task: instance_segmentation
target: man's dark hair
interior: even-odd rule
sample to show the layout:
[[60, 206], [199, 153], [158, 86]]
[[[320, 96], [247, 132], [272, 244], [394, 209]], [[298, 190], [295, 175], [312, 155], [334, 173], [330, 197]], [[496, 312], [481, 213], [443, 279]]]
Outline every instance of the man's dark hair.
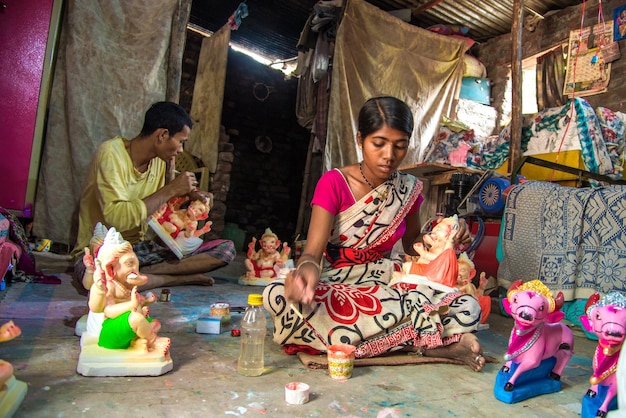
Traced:
[[141, 136], [147, 136], [151, 134], [156, 130], [160, 128], [168, 129], [170, 136], [182, 131], [185, 126], [192, 128], [192, 122], [190, 117], [183, 107], [173, 102], [162, 101], [153, 104], [147, 111], [145, 115], [144, 122], [141, 132]]

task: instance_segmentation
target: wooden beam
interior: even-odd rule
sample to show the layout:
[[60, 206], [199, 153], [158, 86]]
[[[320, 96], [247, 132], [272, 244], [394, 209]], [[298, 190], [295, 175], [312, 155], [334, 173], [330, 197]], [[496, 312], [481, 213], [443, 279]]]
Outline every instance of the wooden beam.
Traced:
[[411, 9], [411, 15], [412, 17], [416, 17], [421, 14], [434, 7], [440, 3], [445, 0], [430, 0], [418, 7], [414, 8]]
[[509, 153], [509, 164], [508, 171], [512, 172], [519, 162], [521, 155], [522, 115], [522, 36], [523, 24], [524, 0], [515, 0], [513, 11], [513, 18], [511, 34], [512, 38], [511, 74], [512, 80], [512, 96], [511, 135]]
[[192, 0], [180, 0], [172, 18], [172, 23], [167, 71], [166, 100], [178, 103], [180, 96], [180, 91], [182, 68], [182, 63], [186, 40], [187, 25], [189, 21]]

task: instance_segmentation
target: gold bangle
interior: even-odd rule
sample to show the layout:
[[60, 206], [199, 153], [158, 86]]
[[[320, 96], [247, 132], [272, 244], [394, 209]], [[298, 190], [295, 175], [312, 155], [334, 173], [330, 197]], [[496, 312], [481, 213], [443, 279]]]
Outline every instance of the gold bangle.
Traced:
[[321, 262], [319, 263], [309, 259], [308, 259], [301, 261], [298, 265], [296, 269], [297, 270], [299, 271], [299, 268], [303, 265], [308, 263], [316, 266], [318, 270], [318, 272], [321, 272], [322, 268], [321, 266]]

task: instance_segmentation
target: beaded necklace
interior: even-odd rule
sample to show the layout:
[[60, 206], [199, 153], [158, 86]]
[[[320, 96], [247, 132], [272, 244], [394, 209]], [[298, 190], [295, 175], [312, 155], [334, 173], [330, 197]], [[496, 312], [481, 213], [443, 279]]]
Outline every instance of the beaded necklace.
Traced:
[[122, 292], [125, 298], [131, 297], [130, 296], [131, 292], [132, 291], [128, 289], [123, 285], [116, 280], [112, 280], [113, 284]]
[[[394, 172], [387, 180], [384, 184], [388, 186], [386, 190], [382, 192], [378, 192], [378, 196], [383, 200], [385, 200], [389, 194], [389, 189], [390, 187], [389, 180], [393, 179], [396, 173]], [[362, 176], [362, 177], [366, 183], [372, 190], [376, 190], [377, 188], [369, 182], [362, 169], [362, 160], [359, 164], [359, 169]]]
[[601, 374], [599, 376], [595, 376], [595, 371], [597, 371], [599, 362], [598, 358], [601, 352], [606, 356], [605, 359], [612, 356], [621, 349], [622, 344], [619, 345], [609, 350], [601, 344], [598, 344], [592, 362], [594, 373], [590, 379], [590, 384], [599, 384], [612, 374], [616, 372], [618, 364], [617, 365], [618, 358], [610, 360], [615, 362], [611, 366]]
[[[536, 329], [534, 333], [528, 341], [519, 349], [509, 354], [508, 352], [504, 357], [505, 361], [511, 360], [517, 357], [531, 348], [538, 339], [541, 334], [542, 329], [544, 324], [542, 322]], [[511, 338], [512, 340], [512, 335]]]
[[363, 170], [362, 169], [362, 162], [360, 162], [359, 165], [359, 169], [363, 179], [369, 185], [372, 190], [374, 190], [377, 188], [371, 184], [364, 174]]

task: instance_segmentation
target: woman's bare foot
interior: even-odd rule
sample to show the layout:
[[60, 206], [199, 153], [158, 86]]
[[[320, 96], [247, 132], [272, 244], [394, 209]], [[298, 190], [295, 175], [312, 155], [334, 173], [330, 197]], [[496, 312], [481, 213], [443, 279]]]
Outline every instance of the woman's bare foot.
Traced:
[[471, 333], [464, 333], [458, 342], [450, 345], [433, 349], [425, 350], [423, 356], [448, 358], [462, 361], [475, 371], [481, 371], [486, 362], [479, 342], [476, 336]]

